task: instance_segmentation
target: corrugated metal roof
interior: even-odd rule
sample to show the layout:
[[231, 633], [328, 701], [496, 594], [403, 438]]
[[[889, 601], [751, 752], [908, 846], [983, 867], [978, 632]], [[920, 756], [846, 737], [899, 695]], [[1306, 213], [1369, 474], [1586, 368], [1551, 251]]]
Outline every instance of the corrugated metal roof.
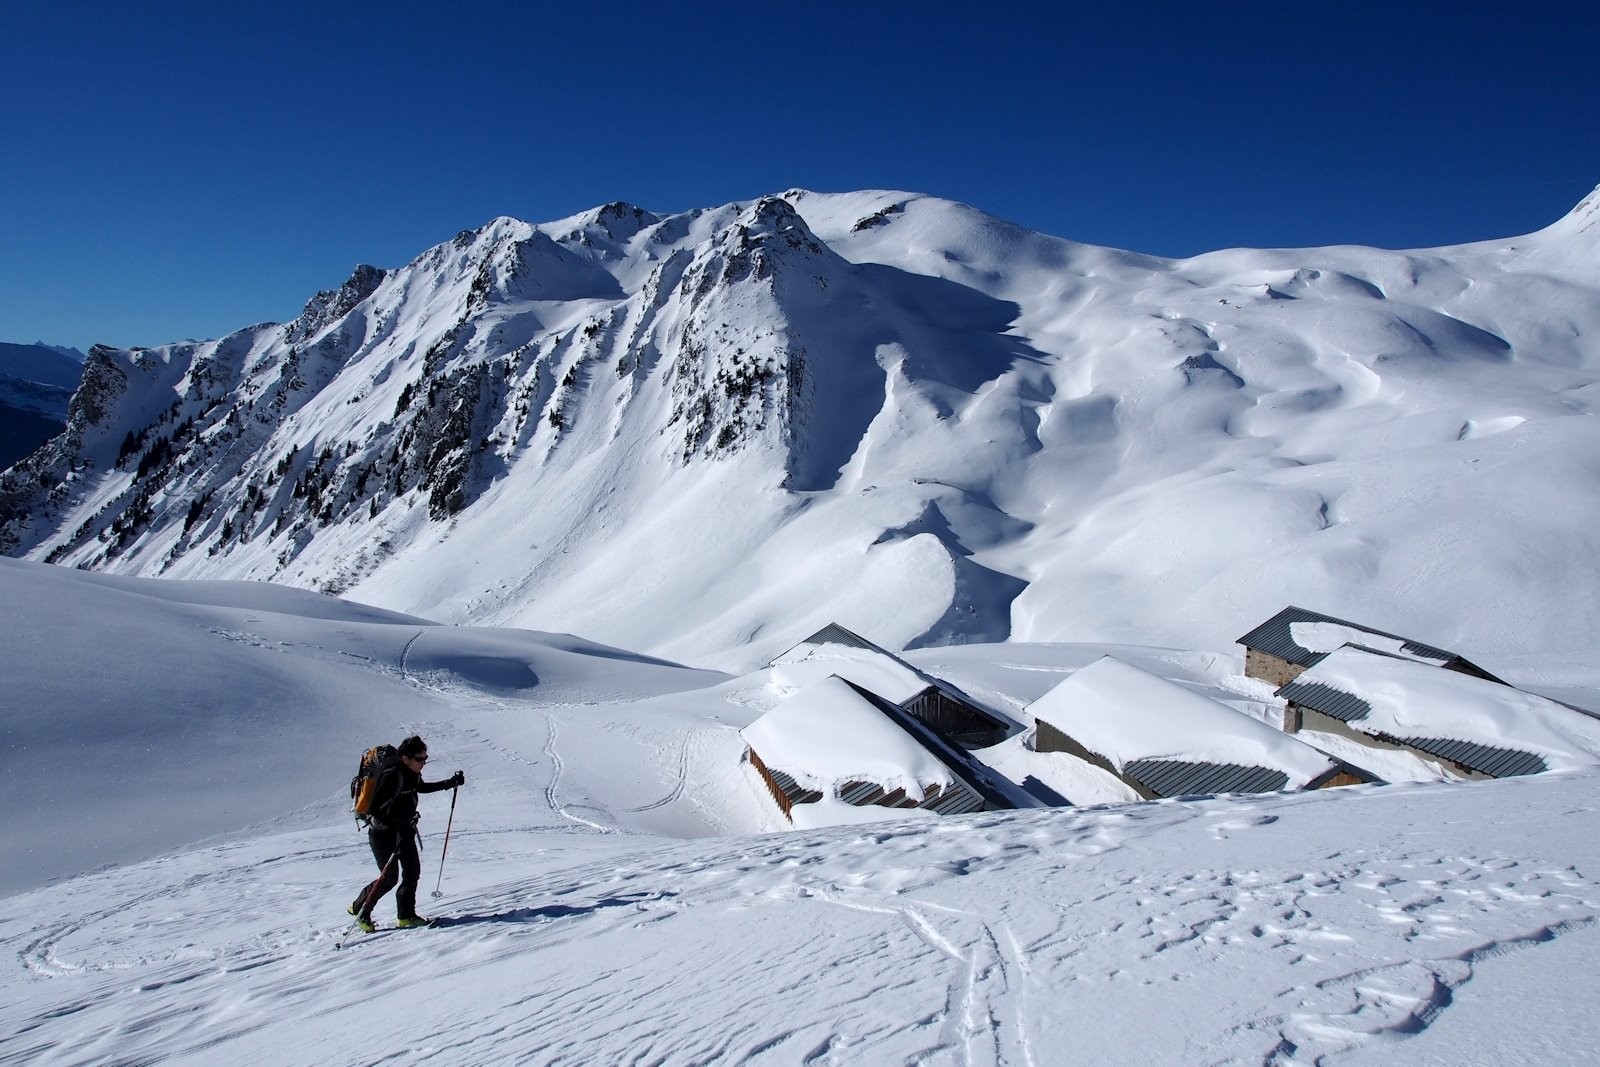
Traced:
[[[929, 810], [941, 815], [962, 814], [984, 810], [984, 798], [957, 777], [947, 787], [931, 786], [921, 804], [907, 797], [903, 789], [886, 792], [880, 783], [860, 781], [847, 783], [838, 790], [838, 799], [855, 806], [881, 805], [886, 807]], [[770, 779], [793, 805], [813, 803], [822, 799], [822, 793], [801, 786], [793, 776], [782, 770], [763, 764]]]
[[1158, 796], [1169, 797], [1202, 794], [1242, 792], [1253, 793], [1282, 791], [1288, 787], [1288, 776], [1281, 770], [1251, 766], [1170, 760], [1135, 760], [1124, 765], [1123, 774], [1136, 780]]
[[1403, 649], [1410, 654], [1442, 662], [1461, 659], [1457, 654], [1363, 625], [1294, 606], [1289, 606], [1239, 639], [1238, 643], [1298, 665], [1311, 666], [1321, 661], [1328, 653], [1306, 649], [1293, 640], [1291, 624], [1321, 622], [1332, 623], [1402, 642]]
[[1355, 722], [1368, 717], [1372, 710], [1370, 704], [1361, 698], [1323, 683], [1305, 682], [1294, 680], [1277, 690], [1277, 696], [1347, 722]]
[[1497, 778], [1541, 773], [1547, 769], [1544, 760], [1537, 755], [1523, 751], [1495, 747], [1462, 740], [1430, 738], [1403, 738], [1405, 743], [1432, 755], [1438, 756]]
[[783, 659], [800, 648], [828, 644], [837, 644], [878, 653], [898, 659], [885, 650], [836, 623], [830, 623], [809, 637], [801, 641], [778, 657], [773, 662]]
[[[1539, 773], [1547, 769], [1544, 759], [1528, 752], [1451, 738], [1392, 738], [1378, 733], [1380, 739], [1396, 741], [1432, 755], [1444, 758], [1493, 777], [1503, 777]], [[1349, 723], [1358, 724], [1372, 713], [1370, 704], [1361, 698], [1323, 683], [1307, 683], [1295, 680], [1277, 690], [1278, 696]]]
[[870, 803], [884, 795], [882, 787], [876, 783], [868, 782], [853, 782], [841, 787], [838, 793], [838, 798], [846, 803], [859, 806]]
[[962, 814], [984, 810], [984, 799], [958, 779], [946, 788], [932, 786], [920, 804], [906, 797], [903, 790], [897, 789], [891, 794], [885, 792], [880, 784], [868, 782], [847, 783], [838, 793], [839, 799], [856, 806], [866, 806], [878, 804], [889, 807], [930, 810], [941, 815]]
[[766, 769], [769, 776], [791, 803], [811, 803], [821, 799], [822, 793], [801, 786], [794, 777], [781, 770], [767, 766]]
[[952, 788], [941, 793], [939, 797], [923, 806], [942, 816], [974, 813], [985, 810], [986, 803], [983, 797], [967, 788]]

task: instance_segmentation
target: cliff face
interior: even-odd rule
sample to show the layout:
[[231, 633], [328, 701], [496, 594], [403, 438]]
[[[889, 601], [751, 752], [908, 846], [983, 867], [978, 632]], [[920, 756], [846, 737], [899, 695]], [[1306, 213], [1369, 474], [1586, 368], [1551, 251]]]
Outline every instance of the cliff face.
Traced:
[[110, 430], [115, 406], [127, 389], [128, 379], [113, 350], [96, 345], [87, 356], [79, 384], [68, 400], [64, 430], [0, 476], [0, 552], [16, 555], [26, 539], [37, 539], [36, 530], [42, 533], [69, 508], [78, 474], [92, 471], [94, 460], [83, 450], [86, 439]]

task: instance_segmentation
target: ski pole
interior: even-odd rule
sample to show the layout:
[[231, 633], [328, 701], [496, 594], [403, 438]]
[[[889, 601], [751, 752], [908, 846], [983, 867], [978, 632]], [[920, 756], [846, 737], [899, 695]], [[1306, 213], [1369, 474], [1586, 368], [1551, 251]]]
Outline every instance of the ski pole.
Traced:
[[379, 879], [372, 883], [363, 899], [359, 915], [364, 915], [368, 914], [376, 899], [375, 895], [386, 879], [392, 866], [397, 858], [400, 850], [398, 844], [391, 853], [380, 873]]
[[452, 800], [450, 812], [447, 821], [447, 829], [442, 848], [438, 878], [435, 889], [431, 895], [435, 898], [443, 897], [440, 888], [442, 884], [442, 875], [449, 842], [457, 796], [460, 787], [452, 788]]

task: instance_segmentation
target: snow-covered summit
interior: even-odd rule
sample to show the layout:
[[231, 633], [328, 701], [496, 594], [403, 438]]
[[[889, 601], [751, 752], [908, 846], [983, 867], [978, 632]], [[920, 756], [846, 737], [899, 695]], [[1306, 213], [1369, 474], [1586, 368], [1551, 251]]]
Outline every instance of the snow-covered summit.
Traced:
[[34, 383], [39, 385], [70, 389], [75, 387], [81, 375], [84, 354], [74, 349], [48, 345], [43, 342], [20, 344], [0, 342], [0, 378]]
[[1600, 593], [1600, 504], [1587, 473], [1599, 463], [1600, 290], [1590, 201], [1539, 234], [1441, 249], [1235, 249], [1172, 261], [1035, 234], [967, 206], [906, 192], [788, 193], [672, 215], [616, 203], [543, 225], [504, 218], [462, 233], [395, 270], [361, 269], [287, 326], [254, 326], [215, 341], [91, 354], [76, 418], [0, 484], [0, 547], [13, 554], [127, 574], [263, 579], [344, 592], [432, 618], [569, 630], [675, 658], [751, 668], [834, 618], [898, 647], [1009, 639], [1123, 641], [1220, 648], [1249, 621], [1295, 601], [1436, 636], [1505, 674], [1531, 653], [1586, 651], [1584, 603]]
[[76, 350], [49, 346], [41, 342], [30, 345], [0, 343], [0, 471], [29, 455], [64, 428], [70, 397], [82, 377], [84, 356]]
[[339, 289], [319, 292], [307, 304], [301, 316], [285, 328], [285, 339], [293, 344], [314, 338], [329, 326], [343, 319], [387, 278], [389, 272], [362, 263], [354, 269], [351, 276]]

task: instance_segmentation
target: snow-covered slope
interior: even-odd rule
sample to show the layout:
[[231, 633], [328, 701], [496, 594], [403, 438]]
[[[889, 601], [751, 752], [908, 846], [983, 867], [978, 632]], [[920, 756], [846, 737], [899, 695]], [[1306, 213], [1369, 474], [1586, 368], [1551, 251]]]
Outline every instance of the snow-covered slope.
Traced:
[[499, 219], [389, 271], [364, 266], [287, 326], [259, 325], [214, 342], [91, 354], [67, 434], [8, 475], [0, 491], [0, 547], [15, 554], [126, 574], [267, 579], [337, 592], [443, 621], [561, 630], [687, 662], [745, 671], [831, 620], [897, 648], [992, 640], [1122, 641], [1216, 648], [1291, 601], [1463, 651], [1500, 673], [1528, 654], [1586, 655], [1597, 643], [1589, 605], [1600, 592], [1600, 425], [1593, 416], [1600, 391], [1600, 197], [1527, 238], [1440, 249], [1227, 250], [1174, 262], [1027, 232], [964, 205], [903, 193], [794, 192], [665, 218], [619, 203], [549, 224]]
[[[0, 719], [0, 810], [4, 810], [8, 863], [0, 867], [0, 893], [103, 864], [136, 861], [170, 847], [225, 832], [328, 821], [339, 783], [348, 782], [365, 747], [415, 731], [456, 736], [471, 728], [464, 707], [498, 708], [509, 696], [535, 690], [549, 703], [621, 701], [703, 687], [722, 678], [560, 635], [449, 627], [316, 594], [258, 583], [167, 582], [106, 576], [0, 559], [0, 677], [6, 679]], [[574, 768], [567, 788], [577, 790], [588, 773], [631, 777], [655, 763], [653, 753], [620, 742], [596, 759], [605, 767]], [[669, 826], [681, 836], [715, 831], [688, 806]]]
[[[730, 680], [551, 634], [456, 629], [291, 589], [236, 583], [152, 582], [0, 561], [0, 797], [7, 883], [0, 920], [0, 1064], [714, 1063], [1265, 1064], [1586, 1062], [1600, 1035], [1584, 980], [1600, 959], [1600, 844], [1592, 830], [1600, 778], [1585, 770], [1494, 782], [1342, 788], [1318, 793], [1008, 812], [761, 835], [762, 790], [740, 764], [740, 731], [786, 694], [770, 671]], [[423, 796], [423, 907], [444, 921], [435, 929], [355, 935], [343, 907], [372, 872], [365, 840], [349, 820], [344, 786], [360, 748], [419, 729], [430, 741], [429, 778], [466, 771], [441, 869], [448, 796]], [[1213, 653], [1015, 643], [936, 648], [909, 654], [916, 666], [1015, 713], [1105, 651], [1182, 684], [1259, 705], [1260, 688], [1237, 676], [1238, 660]], [[107, 861], [114, 866], [47, 884], [48, 878]]]

